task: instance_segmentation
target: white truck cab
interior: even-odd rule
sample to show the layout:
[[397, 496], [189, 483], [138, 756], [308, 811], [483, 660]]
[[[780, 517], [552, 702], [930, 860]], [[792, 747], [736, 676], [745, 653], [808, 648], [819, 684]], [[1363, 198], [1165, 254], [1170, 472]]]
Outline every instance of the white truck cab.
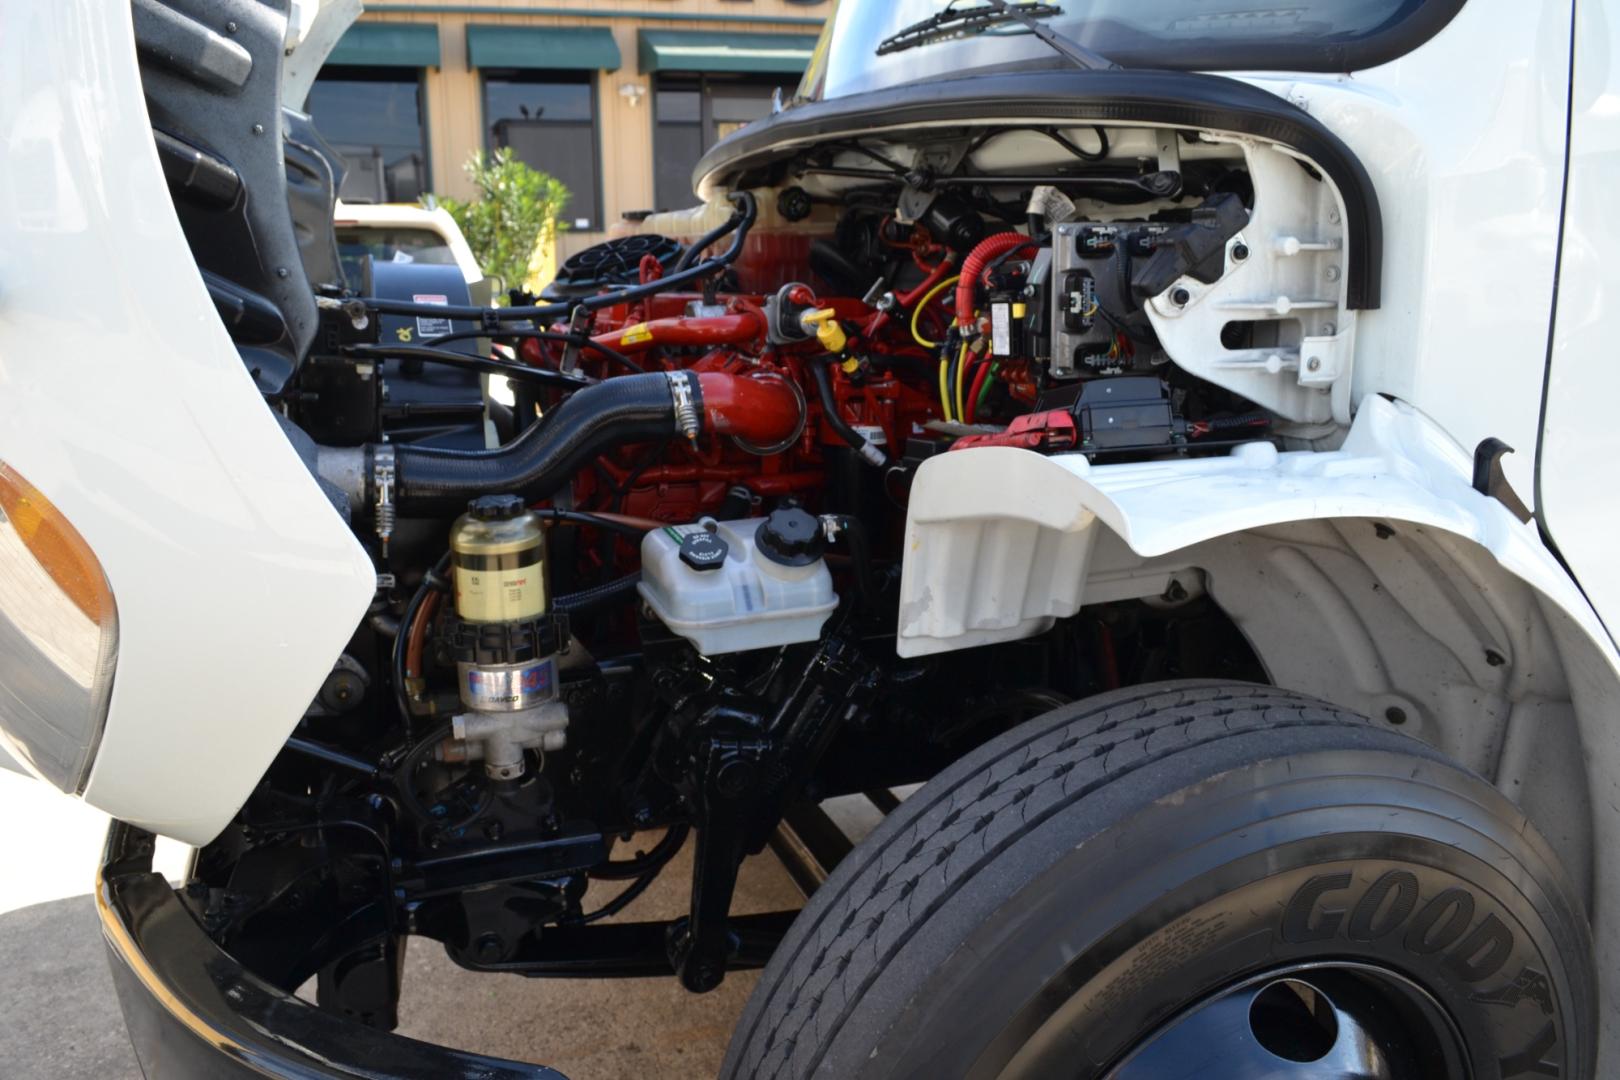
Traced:
[[[0, 388], [0, 735], [38, 776], [116, 816], [101, 874], [101, 917], [138, 1052], [168, 1075], [556, 1076], [551, 1070], [393, 1037], [406, 940], [434, 941], [467, 969], [543, 977], [666, 975], [701, 994], [736, 970], [764, 967], [723, 1064], [723, 1076], [1605, 1077], [1620, 1071], [1619, 593], [1607, 413], [1620, 396], [1610, 184], [1620, 173], [1616, 11], [1600, 0], [1094, 4], [840, 0], [797, 94], [708, 152], [693, 178], [706, 212], [660, 216], [577, 257], [542, 295], [491, 308], [448, 297], [433, 266], [393, 265], [374, 296], [344, 278], [338, 240], [374, 210], [333, 206], [340, 165], [281, 94], [314, 60], [296, 44], [337, 40], [270, 0], [78, 0], [7, 8], [0, 95]], [[825, 799], [866, 797], [885, 817], [859, 844], [815, 855], [801, 912], [732, 913], [737, 867], [750, 852], [809, 852]], [[692, 843], [690, 908], [677, 919], [614, 920]], [[154, 834], [198, 848], [179, 891], [149, 871]], [[512, 400], [487, 400], [482, 375], [505, 376]], [[590, 910], [588, 885], [630, 883]]]
[[360, 260], [366, 256], [379, 261], [452, 265], [459, 267], [467, 284], [472, 285], [482, 280], [484, 275], [473, 253], [455, 220], [442, 206], [427, 207], [408, 204], [382, 203], [345, 203], [338, 201], [334, 214], [334, 224], [346, 280], [358, 285]]

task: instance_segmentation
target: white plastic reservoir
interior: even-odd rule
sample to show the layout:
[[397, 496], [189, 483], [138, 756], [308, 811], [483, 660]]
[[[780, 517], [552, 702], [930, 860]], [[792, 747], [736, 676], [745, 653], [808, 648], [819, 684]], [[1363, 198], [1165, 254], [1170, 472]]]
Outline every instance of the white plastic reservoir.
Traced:
[[[705, 656], [815, 641], [838, 602], [829, 571], [821, 554], [820, 522], [803, 510], [779, 510], [770, 517], [720, 522], [708, 518], [694, 524], [666, 527], [647, 534], [642, 542], [642, 578], [638, 591], [652, 612], [675, 633], [687, 639]], [[762, 550], [758, 534], [769, 520], [772, 529]]]

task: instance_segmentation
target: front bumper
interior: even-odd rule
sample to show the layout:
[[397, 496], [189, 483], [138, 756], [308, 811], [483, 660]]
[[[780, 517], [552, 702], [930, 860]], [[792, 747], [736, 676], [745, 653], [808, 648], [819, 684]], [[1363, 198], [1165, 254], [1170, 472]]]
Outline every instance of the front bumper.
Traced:
[[532, 1080], [567, 1080], [562, 1074], [548, 1068], [460, 1052], [374, 1030], [327, 1013], [258, 979], [213, 943], [162, 877], [152, 871], [153, 835], [116, 821], [110, 829], [98, 879], [97, 905], [116, 989], [134, 1048], [146, 1076], [166, 1080], [242, 1077], [318, 1078]]

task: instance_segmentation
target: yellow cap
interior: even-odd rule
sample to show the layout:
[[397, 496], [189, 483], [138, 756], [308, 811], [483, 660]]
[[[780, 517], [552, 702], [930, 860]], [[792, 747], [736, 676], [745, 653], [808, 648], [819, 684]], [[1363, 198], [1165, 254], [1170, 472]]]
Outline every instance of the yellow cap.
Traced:
[[834, 309], [829, 308], [806, 312], [800, 316], [800, 323], [807, 328], [812, 328], [821, 345], [830, 353], [842, 353], [847, 343], [847, 337], [837, 321]]
[[855, 357], [848, 357], [840, 365], [841, 370], [847, 374], [853, 374], [860, 369], [861, 361]]
[[1015, 302], [1012, 306], [1012, 317], [1021, 319], [1027, 316], [1027, 304], [1020, 302]]

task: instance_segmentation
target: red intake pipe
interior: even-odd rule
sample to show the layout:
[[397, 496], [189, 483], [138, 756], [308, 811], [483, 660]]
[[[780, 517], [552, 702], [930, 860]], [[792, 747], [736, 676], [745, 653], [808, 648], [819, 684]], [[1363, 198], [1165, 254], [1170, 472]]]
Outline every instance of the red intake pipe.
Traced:
[[762, 317], [752, 312], [744, 311], [740, 313], [706, 317], [670, 317], [634, 324], [617, 331], [595, 335], [593, 341], [625, 353], [640, 353], [656, 345], [685, 347], [694, 346], [706, 347], [746, 342], [762, 337], [766, 330]]
[[737, 374], [722, 372], [698, 372], [698, 378], [704, 414], [704, 430], [736, 436], [756, 446], [776, 446], [795, 438], [802, 429], [806, 420], [804, 399], [786, 376], [772, 372]]

